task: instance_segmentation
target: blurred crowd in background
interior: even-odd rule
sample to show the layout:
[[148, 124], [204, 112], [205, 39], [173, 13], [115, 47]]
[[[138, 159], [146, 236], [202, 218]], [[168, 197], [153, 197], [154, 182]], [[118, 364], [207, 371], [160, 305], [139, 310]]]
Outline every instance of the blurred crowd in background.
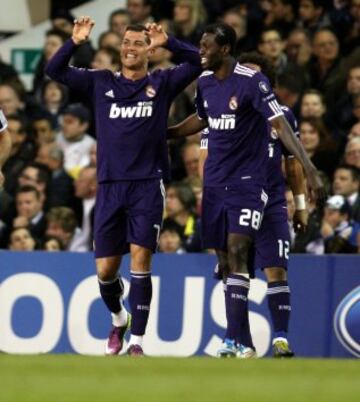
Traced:
[[[237, 37], [236, 56], [244, 52], [257, 50], [269, 60], [276, 70], [275, 92], [280, 103], [291, 108], [298, 119], [301, 142], [316, 167], [321, 171], [330, 196], [323, 210], [309, 202], [309, 224], [306, 233], [294, 234], [291, 223], [295, 207], [291, 190], [286, 193], [293, 251], [299, 253], [360, 253], [360, 0], [248, 0], [127, 0], [127, 8], [114, 10], [109, 16], [107, 30], [101, 34], [97, 43], [91, 40], [78, 48], [71, 62], [75, 67], [120, 70], [119, 49], [125, 27], [130, 23], [160, 22], [169, 34], [198, 46], [205, 24], [217, 21], [226, 22], [235, 29]], [[42, 56], [35, 71], [32, 92], [27, 91], [14, 68], [0, 60], [0, 105], [6, 116], [13, 143], [11, 155], [4, 167], [5, 183], [0, 192], [0, 248], [14, 250], [55, 250], [92, 251], [93, 214], [97, 187], [96, 176], [96, 141], [91, 103], [44, 75], [45, 64], [72, 34], [74, 16], [60, 4], [51, 11], [52, 28], [45, 33]], [[208, 252], [201, 248], [200, 220], [201, 214], [202, 181], [199, 172], [200, 136], [196, 135], [183, 140], [172, 140], [169, 144], [173, 182], [168, 183], [164, 224], [160, 235], [159, 250], [165, 253]], [[179, 122], [193, 112], [195, 82], [178, 97], [170, 110], [169, 125]], [[150, 70], [169, 68], [176, 64], [176, 56], [161, 47], [151, 56]]]

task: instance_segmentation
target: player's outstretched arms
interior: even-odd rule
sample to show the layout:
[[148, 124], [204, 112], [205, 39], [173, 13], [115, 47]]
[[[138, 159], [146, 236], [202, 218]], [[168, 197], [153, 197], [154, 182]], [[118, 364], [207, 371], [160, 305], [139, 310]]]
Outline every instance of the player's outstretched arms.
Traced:
[[81, 17], [75, 21], [72, 36], [72, 38], [66, 41], [62, 47], [58, 51], [51, 59], [45, 67], [45, 73], [52, 79], [68, 86], [73, 89], [78, 90], [84, 93], [88, 94], [89, 91], [92, 85], [92, 75], [90, 71], [85, 69], [76, 68], [69, 65], [70, 60], [78, 45], [80, 45], [87, 40], [95, 23], [90, 17]]
[[207, 121], [199, 119], [198, 115], [195, 113], [188, 117], [180, 123], [174, 126], [168, 128], [167, 135], [167, 139], [175, 138], [179, 138], [188, 136], [193, 135], [199, 132], [208, 126]]
[[294, 196], [295, 204], [295, 213], [293, 219], [293, 223], [295, 232], [298, 233], [305, 232], [307, 228], [308, 220], [308, 212], [306, 206], [306, 196], [305, 198], [306, 190], [305, 179], [303, 170], [302, 166], [298, 160], [290, 155], [285, 161], [286, 176], [289, 184]]
[[[4, 130], [0, 132], [0, 188], [1, 188], [4, 182], [4, 177], [2, 172], [2, 168], [3, 166], [10, 154], [12, 143], [10, 134], [6, 128]], [[2, 113], [1, 110], [0, 113]]]
[[276, 131], [279, 138], [290, 153], [296, 157], [300, 162], [305, 170], [309, 191], [310, 198], [320, 204], [324, 204], [326, 199], [326, 191], [322, 181], [315, 167], [312, 163], [302, 145], [295, 135], [285, 116], [279, 116], [271, 120], [271, 125]]

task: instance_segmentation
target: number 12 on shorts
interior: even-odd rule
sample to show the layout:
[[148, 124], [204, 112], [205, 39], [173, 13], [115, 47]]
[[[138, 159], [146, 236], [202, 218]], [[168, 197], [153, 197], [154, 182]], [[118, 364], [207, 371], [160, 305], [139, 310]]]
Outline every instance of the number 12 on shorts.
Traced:
[[241, 214], [239, 220], [239, 225], [242, 226], [250, 226], [250, 223], [253, 229], [258, 230], [260, 227], [262, 219], [262, 215], [259, 211], [247, 209], [241, 209]]
[[279, 257], [287, 259], [289, 259], [289, 255], [290, 245], [289, 241], [283, 241], [282, 239], [278, 239], [279, 251]]

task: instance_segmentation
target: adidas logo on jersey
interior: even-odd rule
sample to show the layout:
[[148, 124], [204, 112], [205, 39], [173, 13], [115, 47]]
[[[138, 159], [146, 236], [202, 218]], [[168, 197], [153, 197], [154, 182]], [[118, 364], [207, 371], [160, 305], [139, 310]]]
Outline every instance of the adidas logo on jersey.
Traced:
[[216, 130], [230, 130], [235, 129], [235, 122], [236, 124], [235, 118], [235, 114], [231, 114], [229, 115], [222, 115], [221, 118], [213, 118], [209, 117], [208, 121], [209, 125], [210, 128]]
[[148, 102], [138, 102], [136, 106], [118, 107], [116, 103], [112, 104], [110, 109], [109, 118], [113, 119], [121, 117], [122, 118], [131, 118], [148, 117], [152, 117], [153, 107], [153, 102], [152, 101]]
[[113, 90], [110, 90], [106, 92], [105, 95], [106, 96], [111, 97], [109, 98], [114, 98], [115, 97], [114, 94]]

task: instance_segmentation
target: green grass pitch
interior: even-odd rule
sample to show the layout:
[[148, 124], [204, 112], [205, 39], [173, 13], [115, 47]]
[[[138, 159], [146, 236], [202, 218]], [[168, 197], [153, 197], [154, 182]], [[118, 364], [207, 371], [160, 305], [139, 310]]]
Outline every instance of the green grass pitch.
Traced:
[[15, 356], [1, 354], [0, 359], [0, 402], [7, 402], [153, 402], [308, 402], [360, 402], [360, 362], [356, 360], [334, 360], [304, 359], [282, 360], [265, 359], [242, 361], [236, 359], [194, 358], [165, 358], [91, 357], [68, 355]]

